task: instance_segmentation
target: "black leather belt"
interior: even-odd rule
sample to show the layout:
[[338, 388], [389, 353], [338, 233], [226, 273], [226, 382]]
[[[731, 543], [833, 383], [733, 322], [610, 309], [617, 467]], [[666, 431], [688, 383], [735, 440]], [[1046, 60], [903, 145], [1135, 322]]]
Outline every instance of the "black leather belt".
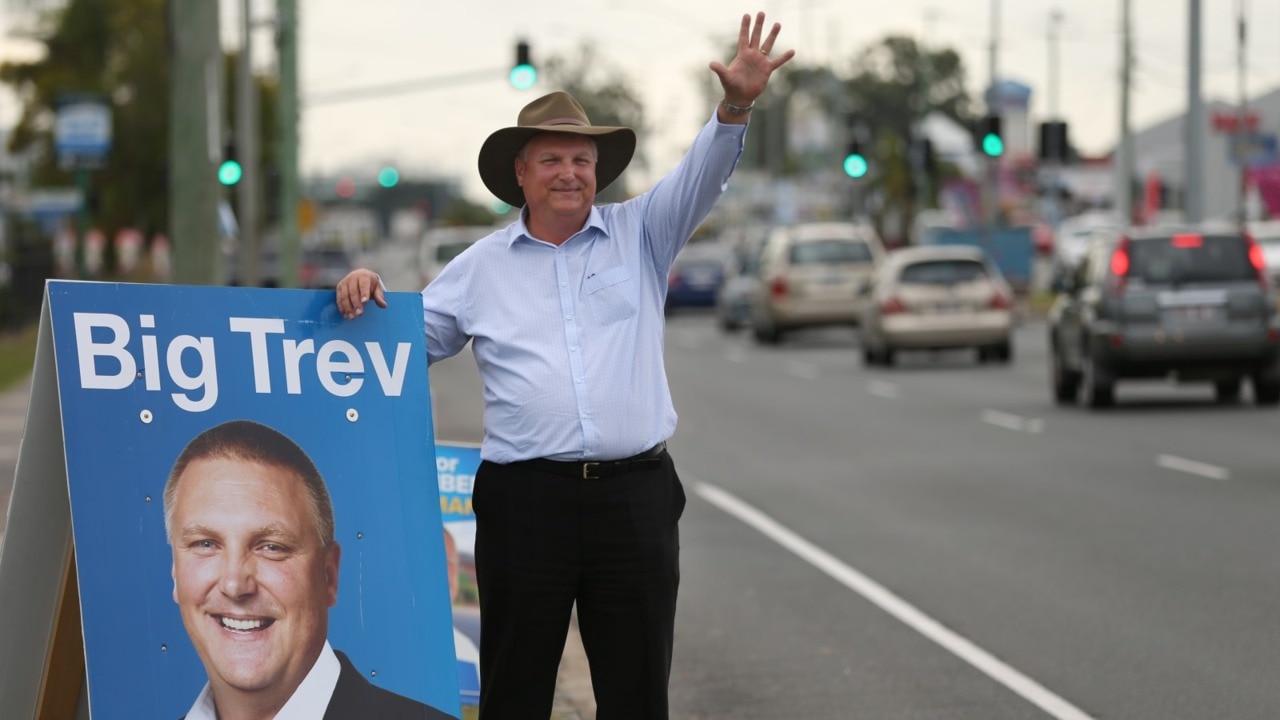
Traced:
[[662, 442], [652, 448], [627, 458], [609, 461], [558, 461], [540, 458], [518, 462], [540, 471], [584, 479], [601, 479], [618, 476], [644, 468], [653, 467], [661, 463], [662, 457], [666, 450], [666, 443]]

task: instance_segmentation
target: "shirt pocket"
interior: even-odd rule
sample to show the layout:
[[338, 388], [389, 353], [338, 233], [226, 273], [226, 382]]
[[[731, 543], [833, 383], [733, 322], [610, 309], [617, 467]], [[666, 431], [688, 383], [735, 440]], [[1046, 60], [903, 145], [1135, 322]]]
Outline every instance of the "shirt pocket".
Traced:
[[585, 280], [583, 285], [587, 298], [587, 302], [596, 321], [602, 325], [619, 322], [635, 316], [637, 311], [636, 286], [629, 269], [625, 265], [590, 274]]

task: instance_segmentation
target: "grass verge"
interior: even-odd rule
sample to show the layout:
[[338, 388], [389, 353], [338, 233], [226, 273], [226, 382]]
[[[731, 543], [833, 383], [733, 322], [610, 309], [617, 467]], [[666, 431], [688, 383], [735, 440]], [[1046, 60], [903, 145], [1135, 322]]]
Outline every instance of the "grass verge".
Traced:
[[32, 372], [38, 333], [38, 323], [33, 323], [23, 328], [0, 334], [0, 391], [7, 389], [27, 376]]

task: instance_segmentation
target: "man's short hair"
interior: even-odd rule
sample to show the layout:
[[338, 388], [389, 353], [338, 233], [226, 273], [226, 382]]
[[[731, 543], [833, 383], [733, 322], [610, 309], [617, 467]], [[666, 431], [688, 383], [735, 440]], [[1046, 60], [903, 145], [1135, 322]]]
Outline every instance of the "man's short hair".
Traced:
[[312, 460], [300, 446], [286, 435], [264, 424], [247, 420], [236, 420], [226, 422], [203, 431], [189, 442], [175, 461], [164, 488], [163, 499], [166, 536], [172, 538], [172, 518], [179, 479], [191, 463], [203, 459], [224, 459], [253, 462], [293, 471], [306, 486], [309, 508], [322, 543], [327, 546], [333, 542], [335, 535], [335, 522], [332, 502], [323, 478]]

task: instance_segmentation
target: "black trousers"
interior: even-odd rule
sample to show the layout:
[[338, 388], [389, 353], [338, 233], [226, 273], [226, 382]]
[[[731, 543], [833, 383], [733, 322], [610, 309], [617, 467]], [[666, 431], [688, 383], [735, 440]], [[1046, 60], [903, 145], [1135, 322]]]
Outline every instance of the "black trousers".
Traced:
[[581, 479], [540, 471], [520, 463], [505, 465], [482, 461], [472, 490], [476, 526], [475, 555], [481, 619], [480, 666], [481, 678], [480, 719], [485, 720], [544, 720], [551, 715], [558, 669], [575, 601], [597, 705], [597, 720], [665, 720], [679, 574], [677, 524], [685, 506], [685, 494], [668, 453], [662, 453], [660, 463], [607, 479]]

